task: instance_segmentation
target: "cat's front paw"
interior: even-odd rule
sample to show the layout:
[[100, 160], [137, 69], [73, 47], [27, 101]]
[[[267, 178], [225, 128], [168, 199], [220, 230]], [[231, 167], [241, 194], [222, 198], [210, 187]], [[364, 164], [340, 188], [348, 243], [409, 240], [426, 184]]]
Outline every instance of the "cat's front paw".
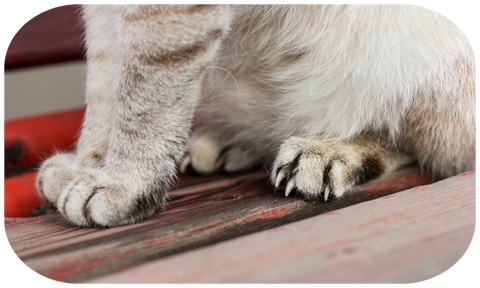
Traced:
[[384, 170], [380, 160], [366, 149], [361, 149], [356, 145], [329, 140], [313, 139], [308, 139], [296, 137], [290, 138], [281, 146], [274, 164], [271, 179], [272, 182], [277, 188], [281, 186], [285, 187], [285, 195], [288, 196], [294, 189], [307, 199], [314, 199], [322, 196], [326, 202], [331, 195], [339, 197], [356, 185], [371, 179], [381, 174]]
[[99, 169], [92, 168], [83, 170], [62, 192], [57, 203], [57, 207], [61, 214], [69, 221], [75, 225], [85, 227], [111, 227], [125, 225], [135, 223], [154, 216], [156, 213], [164, 209], [166, 195], [165, 192], [158, 189], [143, 187], [133, 180], [127, 178], [121, 179], [114, 179]]

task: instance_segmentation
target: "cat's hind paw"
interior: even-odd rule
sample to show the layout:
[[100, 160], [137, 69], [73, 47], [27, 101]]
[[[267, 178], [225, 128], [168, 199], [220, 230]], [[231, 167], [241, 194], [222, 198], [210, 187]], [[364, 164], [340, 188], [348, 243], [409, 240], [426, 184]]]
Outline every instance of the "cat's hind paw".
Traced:
[[255, 160], [253, 156], [247, 151], [238, 146], [230, 145], [225, 145], [215, 133], [209, 131], [193, 135], [188, 143], [189, 151], [178, 165], [180, 173], [184, 173], [189, 165], [198, 173], [206, 175], [222, 171], [230, 173], [245, 171], [253, 167]]

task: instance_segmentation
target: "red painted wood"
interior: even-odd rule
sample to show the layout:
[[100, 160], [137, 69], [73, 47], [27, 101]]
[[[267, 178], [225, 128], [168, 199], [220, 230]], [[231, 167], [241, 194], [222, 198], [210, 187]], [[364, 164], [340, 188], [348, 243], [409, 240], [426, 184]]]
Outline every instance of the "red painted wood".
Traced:
[[287, 225], [189, 252], [148, 263], [91, 281], [93, 283], [227, 283], [370, 283], [374, 282], [389, 283], [409, 283], [428, 279], [444, 272], [456, 263], [466, 251], [472, 239], [475, 227], [475, 170], [431, 185], [415, 188], [371, 201], [351, 206]]
[[224, 175], [219, 178], [200, 184], [184, 187], [170, 193], [171, 199], [166, 211], [153, 218], [137, 224], [108, 229], [92, 229], [72, 227], [57, 214], [31, 218], [7, 218], [5, 222], [7, 236], [13, 249], [24, 263], [42, 275], [55, 280], [70, 282], [79, 282], [105, 275], [149, 261], [220, 242], [232, 238], [275, 227], [370, 200], [415, 186], [432, 182], [431, 175], [419, 173], [417, 168], [409, 167], [393, 173], [359, 187], [341, 199], [327, 202], [321, 201], [307, 202], [293, 197], [284, 197], [282, 193], [275, 193], [268, 181], [266, 172], [258, 172], [233, 176]]
[[13, 120], [5, 121], [4, 129], [5, 141], [5, 170], [11, 170], [36, 165], [44, 158], [56, 150], [67, 150], [72, 149], [81, 125], [82, 120], [85, 112], [85, 107], [72, 110]]
[[5, 65], [5, 70], [45, 64], [74, 60], [83, 58], [84, 50], [82, 45], [83, 37], [83, 27], [80, 22], [79, 5], [69, 5], [55, 8], [44, 12], [38, 15], [25, 24], [17, 33], [10, 44], [6, 54]]

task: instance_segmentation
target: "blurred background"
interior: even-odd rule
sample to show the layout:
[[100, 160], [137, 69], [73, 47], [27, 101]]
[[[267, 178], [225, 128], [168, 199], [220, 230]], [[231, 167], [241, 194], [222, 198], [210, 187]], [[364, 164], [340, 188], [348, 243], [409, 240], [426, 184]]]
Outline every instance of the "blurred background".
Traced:
[[33, 18], [21, 28], [11, 42], [7, 52], [5, 64], [5, 120], [9, 120], [22, 117], [76, 108], [84, 105], [85, 65], [83, 58], [84, 49], [82, 44], [83, 34], [78, 11], [79, 5], [69, 5], [55, 8], [40, 14]]
[[84, 61], [75, 61], [67, 63], [44, 65], [37, 67], [17, 69], [5, 72], [5, 120], [63, 110], [82, 106], [84, 103], [84, 97], [83, 95], [85, 82], [84, 65]]

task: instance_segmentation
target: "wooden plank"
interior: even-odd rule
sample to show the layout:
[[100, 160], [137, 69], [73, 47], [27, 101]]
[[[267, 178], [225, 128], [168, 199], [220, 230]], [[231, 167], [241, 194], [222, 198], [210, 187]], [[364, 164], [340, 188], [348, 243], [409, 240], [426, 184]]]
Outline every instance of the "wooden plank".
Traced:
[[456, 263], [466, 251], [472, 239], [475, 226], [475, 170], [428, 186], [419, 187], [367, 202], [334, 211], [305, 220], [179, 255], [155, 261], [90, 281], [96, 283], [216, 283], [223, 282], [278, 283], [408, 283], [425, 280], [444, 272]]
[[5, 68], [6, 70], [60, 62], [81, 59], [83, 58], [84, 49], [82, 44], [84, 31], [82, 25], [80, 25], [79, 5], [68, 5], [55, 8], [44, 12], [33, 18], [22, 27], [14, 37], [8, 48], [5, 60]]
[[101, 276], [146, 262], [185, 251], [206, 246], [239, 236], [282, 225], [383, 196], [415, 186], [432, 182], [432, 177], [427, 174], [421, 174], [416, 167], [408, 167], [361, 186], [350, 193], [340, 200], [307, 202], [297, 199], [293, 196], [285, 198], [282, 193], [275, 193], [268, 181], [266, 172], [258, 172], [234, 176], [228, 176], [193, 187], [185, 187], [171, 193], [172, 200], [164, 213], [138, 224], [108, 229], [73, 228], [57, 214], [33, 218], [10, 218], [5, 221], [7, 236], [13, 249], [24, 263], [37, 272], [51, 279], [69, 282], [79, 282]]

